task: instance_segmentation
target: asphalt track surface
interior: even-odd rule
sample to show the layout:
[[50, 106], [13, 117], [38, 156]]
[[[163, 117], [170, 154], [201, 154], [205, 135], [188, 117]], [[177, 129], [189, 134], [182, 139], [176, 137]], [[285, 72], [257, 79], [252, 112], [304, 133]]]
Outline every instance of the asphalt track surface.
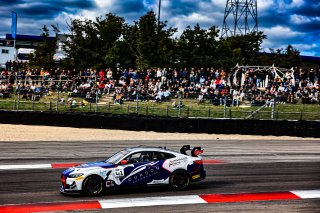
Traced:
[[[223, 164], [206, 165], [207, 177], [205, 181], [194, 184], [186, 191], [172, 191], [167, 187], [152, 187], [110, 190], [100, 198], [109, 199], [135, 198], [169, 196], [211, 194], [227, 194], [269, 192], [278, 192], [296, 190], [311, 190], [320, 189], [320, 141], [266, 141], [216, 140], [214, 141], [146, 141], [142, 142], [134, 141], [100, 141], [78, 142], [0, 142], [0, 165], [48, 163], [79, 162], [102, 160], [113, 153], [125, 147], [140, 145], [150, 145], [154, 144], [174, 149], [180, 148], [182, 144], [202, 145], [205, 150], [204, 158], [225, 161]], [[64, 196], [59, 193], [60, 179], [60, 173], [65, 169], [32, 169], [30, 170], [0, 170], [0, 205], [13, 204], [36, 203], [91, 200], [98, 199], [81, 196]], [[316, 212], [320, 212], [320, 199], [310, 199], [308, 200], [290, 200], [228, 203], [180, 205], [174, 206], [139, 207], [122, 209], [99, 210], [95, 212], [144, 212]]]

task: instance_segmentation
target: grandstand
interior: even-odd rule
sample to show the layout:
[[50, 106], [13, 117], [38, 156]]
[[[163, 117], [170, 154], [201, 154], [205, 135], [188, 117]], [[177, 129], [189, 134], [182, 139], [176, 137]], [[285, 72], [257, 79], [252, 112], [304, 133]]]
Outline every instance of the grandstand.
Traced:
[[299, 68], [293, 69], [285, 69], [272, 66], [268, 67], [250, 66], [237, 66], [227, 75], [223, 69], [217, 69], [211, 68], [203, 69], [185, 69], [181, 70], [173, 69], [150, 69], [143, 71], [139, 71], [131, 69], [117, 69], [115, 72], [110, 69], [97, 71], [93, 69], [85, 69], [80, 72], [73, 70], [65, 70], [61, 69], [49, 70], [28, 69], [20, 68], [12, 71], [11, 66], [9, 70], [1, 71], [0, 80], [2, 85], [1, 92], [6, 94], [15, 93], [21, 93], [25, 99], [40, 99], [42, 95], [48, 95], [53, 92], [63, 92], [68, 93], [70, 97], [78, 97], [94, 103], [102, 100], [98, 97], [114, 97], [114, 103], [122, 103], [126, 101], [137, 101], [135, 100], [161, 102], [177, 98], [198, 100], [200, 102], [205, 100], [215, 105], [220, 105], [227, 104], [233, 106], [243, 104], [262, 105], [274, 97], [277, 103], [295, 103], [299, 102], [308, 103], [319, 103], [319, 89], [320, 69], [316, 70], [311, 69], [307, 70]]

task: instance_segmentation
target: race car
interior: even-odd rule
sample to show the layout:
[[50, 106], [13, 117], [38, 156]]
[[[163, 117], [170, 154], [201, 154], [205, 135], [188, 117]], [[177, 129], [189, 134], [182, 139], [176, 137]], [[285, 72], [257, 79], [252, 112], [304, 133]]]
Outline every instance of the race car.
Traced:
[[142, 146], [124, 149], [115, 154], [105, 161], [95, 162], [82, 164], [68, 169], [62, 172], [61, 177], [61, 187], [60, 191], [63, 193], [83, 193], [89, 196], [96, 196], [100, 195], [109, 188], [114, 187], [120, 187], [142, 185], [152, 185], [169, 184], [173, 190], [183, 190], [187, 188], [190, 182], [199, 181], [205, 179], [206, 175], [203, 165], [201, 155], [204, 151], [199, 147], [195, 147], [191, 149], [190, 145], [185, 145], [180, 149], [180, 153], [175, 151], [169, 150], [164, 147], [148, 147]]

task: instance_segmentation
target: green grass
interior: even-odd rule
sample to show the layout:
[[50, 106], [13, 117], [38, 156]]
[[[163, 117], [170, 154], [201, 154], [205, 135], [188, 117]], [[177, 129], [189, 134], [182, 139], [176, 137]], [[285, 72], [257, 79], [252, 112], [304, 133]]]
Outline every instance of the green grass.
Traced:
[[[227, 107], [226, 113], [223, 106], [214, 106], [208, 102], [203, 103], [199, 103], [194, 99], [182, 99], [183, 106], [180, 110], [171, 106], [172, 102], [163, 102], [159, 103], [151, 102], [138, 102], [138, 110], [136, 109], [137, 103], [135, 102], [125, 102], [120, 105], [114, 105], [113, 103], [105, 104], [89, 104], [85, 106], [80, 106], [72, 107], [65, 103], [56, 104], [57, 97], [55, 93], [51, 96], [44, 96], [38, 101], [26, 101], [21, 99], [19, 104], [17, 95], [12, 95], [12, 97], [8, 99], [0, 99], [0, 110], [17, 110], [19, 106], [19, 110], [49, 111], [72, 112], [93, 112], [119, 114], [156, 116], [173, 117], [222, 118], [239, 118], [243, 119], [259, 108], [260, 107]], [[311, 105], [295, 104], [277, 104], [276, 107], [275, 118], [281, 120], [320, 120], [320, 105], [318, 104]], [[261, 111], [254, 115], [253, 119], [271, 119], [271, 108], [266, 107]], [[62, 93], [58, 96], [66, 100], [69, 98], [67, 93]], [[73, 98], [79, 103], [83, 99], [79, 98]]]

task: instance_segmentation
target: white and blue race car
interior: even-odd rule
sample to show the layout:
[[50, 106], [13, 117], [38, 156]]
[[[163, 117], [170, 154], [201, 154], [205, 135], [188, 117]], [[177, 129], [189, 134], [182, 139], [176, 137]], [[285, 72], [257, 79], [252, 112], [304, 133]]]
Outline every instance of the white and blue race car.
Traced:
[[[100, 162], [87, 163], [67, 169], [61, 175], [61, 193], [83, 193], [90, 196], [94, 196], [101, 195], [107, 188], [114, 187], [141, 185], [148, 185], [169, 184], [175, 190], [183, 190], [187, 188], [190, 182], [203, 180], [206, 176], [201, 155], [204, 151], [199, 147], [195, 147], [191, 149], [189, 144], [180, 148], [180, 152], [172, 151], [165, 148], [143, 147], [143, 146], [125, 149], [115, 154], [107, 160]], [[191, 155], [186, 155], [189, 150]]]

